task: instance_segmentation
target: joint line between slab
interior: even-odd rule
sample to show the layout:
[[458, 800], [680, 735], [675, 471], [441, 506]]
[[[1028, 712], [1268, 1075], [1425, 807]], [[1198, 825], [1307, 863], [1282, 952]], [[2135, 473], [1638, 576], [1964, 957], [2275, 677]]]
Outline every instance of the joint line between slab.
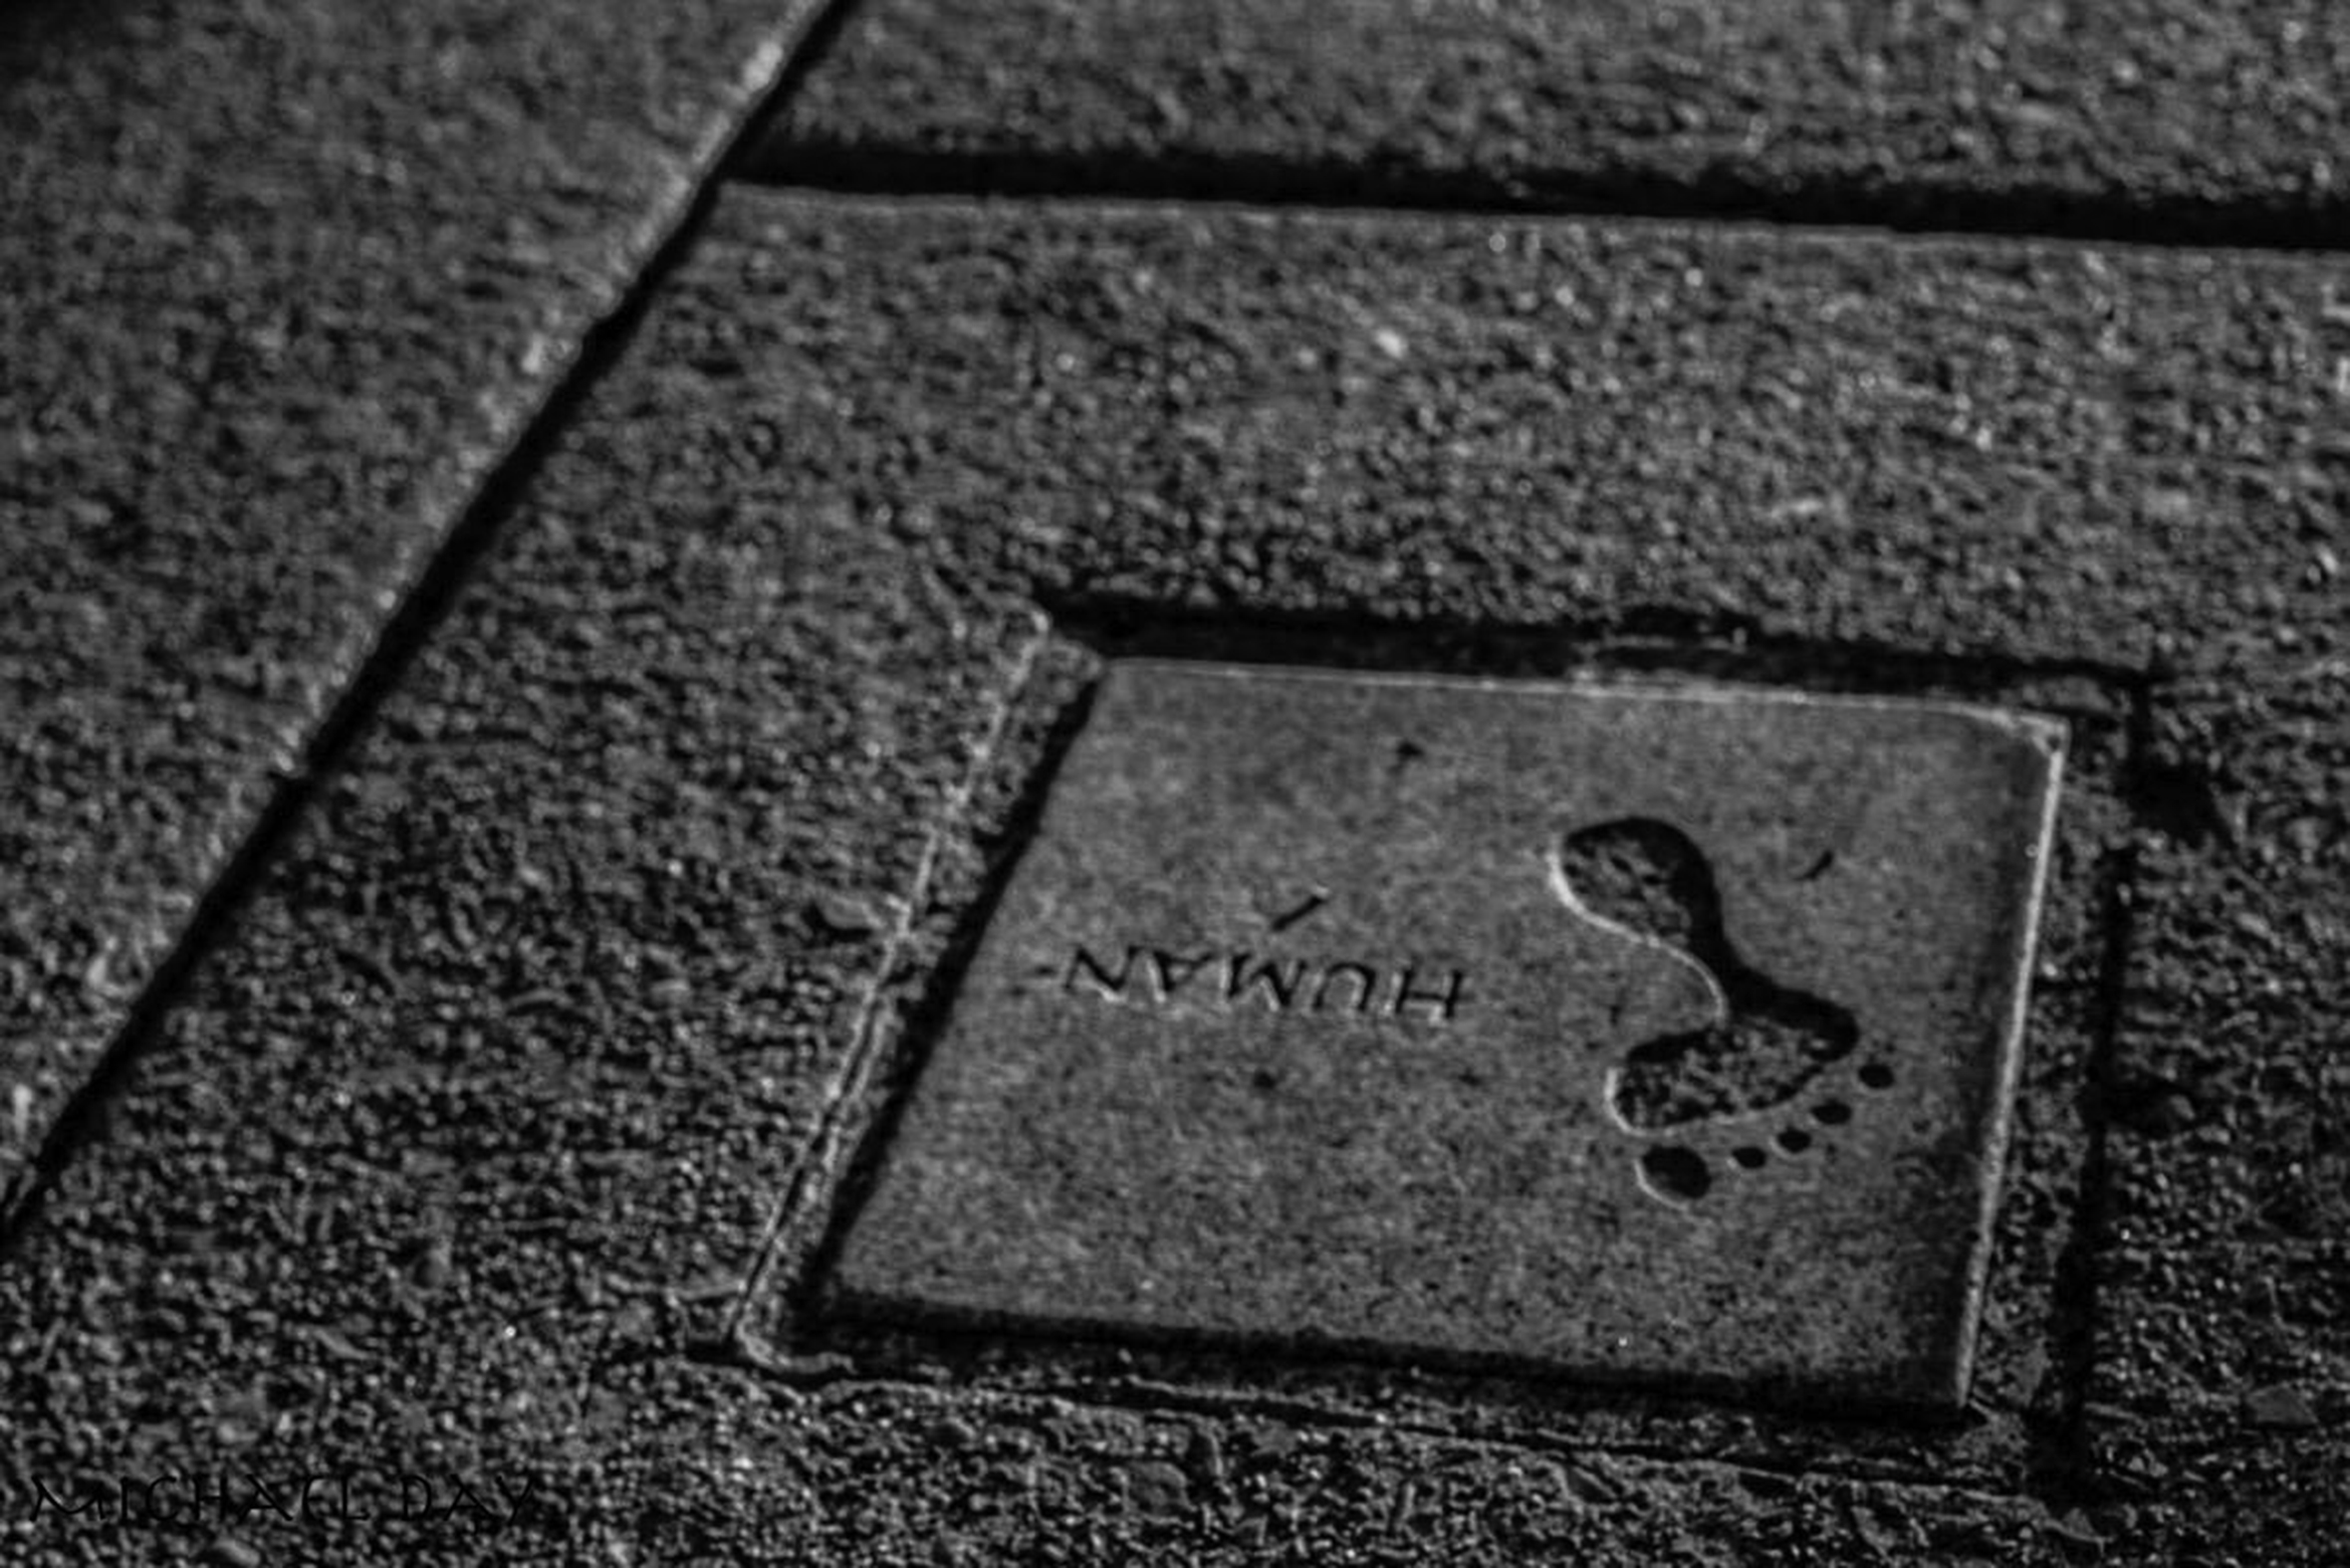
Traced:
[[802, 1145], [783, 1179], [783, 1195], [772, 1214], [718, 1337], [732, 1347], [744, 1344], [747, 1318], [764, 1288], [785, 1240], [807, 1217], [820, 1212], [836, 1181], [849, 1137], [893, 1033], [886, 1026], [886, 995], [921, 920], [948, 836], [966, 820], [980, 784], [992, 764], [1053, 631], [1045, 615], [1032, 611], [1028, 633], [1015, 653], [961, 776], [933, 816], [898, 911], [850, 1016], [846, 1054], [821, 1098], [814, 1133]]
[[[602, 280], [550, 377], [514, 409], [507, 430], [380, 618], [359, 631], [335, 662], [351, 672], [260, 785], [261, 800], [231, 840], [108, 1038], [14, 1172], [0, 1172], [0, 1259], [9, 1256], [79, 1148], [97, 1132], [103, 1114], [138, 1056], [156, 1040], [185, 984], [284, 847], [322, 782], [341, 766], [430, 638], [506, 519], [517, 510], [548, 457], [705, 227], [723, 168], [766, 127], [858, 0], [786, 0], [776, 23], [761, 29], [734, 81], [735, 96], [681, 160], [660, 202], [626, 234], [624, 270]], [[524, 346], [537, 354], [548, 340], [534, 335]]]
[[[953, 152], [875, 155], [853, 147], [801, 148], [739, 159], [726, 173], [735, 182], [772, 190], [863, 199], [1017, 201], [1038, 205], [1216, 210], [1234, 207], [1300, 214], [1360, 214], [1402, 219], [1553, 220], [1663, 229], [1857, 236], [1984, 245], [2328, 256], [2350, 249], [2350, 213], [2199, 212], [2190, 202], [2134, 208], [2125, 202], [2093, 202], [2062, 221], [1997, 222], [2015, 198], [1981, 197], [1959, 210], [1956, 222], [1905, 221], [1898, 206], [1813, 189], [1717, 200], [1673, 191], [1550, 196], [1433, 174], [1397, 180], [1291, 159], [1213, 160], [1196, 166], [1166, 167], [1146, 158], [1121, 159], [1113, 170], [1093, 161], [1028, 153]], [[1949, 200], [1921, 199], [1912, 210], [1952, 214]]]
[[2155, 718], [2166, 683], [2153, 677], [2131, 689], [2119, 786], [2131, 814], [2130, 837], [2118, 850], [2101, 895], [2103, 938], [2099, 961], [2097, 1013], [2080, 1086], [2083, 1151], [2071, 1227], [2059, 1251], [2053, 1281], [2051, 1360], [2063, 1382], [2060, 1405], [2032, 1465], [2036, 1487], [2053, 1503], [2089, 1500], [2097, 1485], [2087, 1415], [2097, 1364], [2097, 1336], [2102, 1317], [2098, 1275], [2108, 1239], [2111, 1174], [2111, 1111], [2127, 993], [2136, 949], [2136, 892], [2142, 870], [2134, 796], [2149, 760]]

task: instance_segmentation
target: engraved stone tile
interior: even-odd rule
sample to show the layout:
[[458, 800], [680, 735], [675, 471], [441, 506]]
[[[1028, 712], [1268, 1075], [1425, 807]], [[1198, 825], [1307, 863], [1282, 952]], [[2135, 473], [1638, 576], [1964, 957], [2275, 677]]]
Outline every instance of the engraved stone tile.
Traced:
[[923, 1321], [1259, 1342], [1908, 1406], [1953, 1406], [1965, 1393], [2062, 740], [2054, 722], [1952, 705], [1708, 688], [1607, 688], [1136, 661], [1113, 665], [987, 931], [830, 1279], [836, 1309]]

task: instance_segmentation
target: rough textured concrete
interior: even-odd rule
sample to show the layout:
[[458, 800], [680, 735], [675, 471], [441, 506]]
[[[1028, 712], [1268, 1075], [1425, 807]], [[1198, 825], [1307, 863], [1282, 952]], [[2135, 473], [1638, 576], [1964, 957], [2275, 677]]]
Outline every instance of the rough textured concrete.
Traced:
[[[961, 600], [904, 553], [883, 553], [855, 520], [737, 507], [708, 472], [688, 500], [656, 442], [611, 455], [654, 376], [639, 375], [555, 460], [540, 495], [345, 775], [335, 780], [138, 1070], [136, 1083], [0, 1278], [0, 1342], [7, 1345], [0, 1466], [11, 1488], [0, 1558], [181, 1561], [212, 1532], [99, 1531], [26, 1516], [35, 1479], [298, 1465], [380, 1479], [394, 1472], [537, 1474], [552, 1516], [601, 1553], [603, 1466], [625, 1463], [625, 1434], [652, 1426], [633, 1385], [678, 1377], [646, 1359], [676, 1354], [688, 1317], [725, 1301], [754, 1262], [796, 1158], [819, 1128], [841, 1042], [857, 1036], [934, 859], [927, 845], [1036, 631], [1025, 612]], [[473, 1534], [374, 1523], [329, 1539], [337, 1560], [480, 1560]], [[699, 1435], [671, 1440], [664, 1473], [696, 1472]], [[686, 1499], [681, 1479], [638, 1504]]]
[[[58, 1562], [845, 1560], [2321, 1562], [2340, 1557], [2350, 1446], [2343, 910], [2350, 902], [2350, 655], [2343, 620], [2350, 288], [2328, 258], [1615, 225], [775, 200], [742, 194], [549, 465], [475, 583], [175, 1003], [114, 1110], [0, 1270], [0, 1560]], [[1377, 1361], [914, 1328], [807, 1310], [899, 1081], [938, 1033], [1089, 686], [1112, 658], [1152, 654], [1489, 678], [1734, 680], [2056, 713], [2072, 738], [1973, 1396], [1957, 1422], [1929, 1426]], [[801, 15], [737, 0], [528, 16], [466, 0], [393, 14], [197, 0], [30, 1], [0, 17], [0, 1187], [476, 486], [632, 277]], [[871, 0], [753, 171], [817, 180], [1621, 209], [2291, 244], [2350, 240], [2338, 187], [2350, 30], [2337, 8], [2134, 0], [1566, 4]], [[1688, 857], [1657, 836], [1579, 840], [1569, 879], [1629, 924]], [[1626, 1120], [1704, 1119], [1714, 1093], [1626, 1056]], [[301, 1475], [357, 1485], [377, 1518], [237, 1509]], [[162, 1481], [171, 1523], [107, 1509], [123, 1482]], [[27, 1517], [43, 1485], [97, 1511]], [[1776, 978], [1796, 1015], [1833, 996]]]
[[2341, 515], [2350, 481], [2350, 320], [2338, 266], [2322, 259], [1614, 224], [742, 197], [693, 289], [711, 365], [750, 364], [796, 388], [789, 413], [696, 437], [709, 463], [745, 466], [786, 442], [811, 484], [901, 532], [954, 541], [969, 572], [1071, 614], [1230, 610], [1453, 626], [1818, 639], [1996, 661], [2088, 660], [2122, 671], [2326, 655], [2344, 647]]
[[2338, 657], [2217, 675], [2177, 689], [2161, 709], [2150, 760], [2167, 808], [2145, 836], [2128, 996], [2110, 1100], [2113, 1183], [2095, 1401], [2110, 1485], [2140, 1517], [2174, 1523], [2184, 1547], [2253, 1561], [2319, 1561], [2341, 1552], [2350, 1463], [2350, 664]]
[[652, 7], [608, 3], [525, 14], [480, 0], [267, 7], [212, 0], [68, 5], [41, 0], [0, 17], [0, 1193], [103, 1044], [381, 625], [499, 458], [633, 281], [779, 67], [807, 6], [734, 0]]
[[1272, 667], [1119, 660], [1104, 673], [1038, 832], [997, 910], [835, 1273], [845, 1307], [988, 1324], [1367, 1349], [1417, 1359], [1526, 1363], [1612, 1380], [1733, 1388], [1837, 1405], [1959, 1406], [1965, 1400], [2061, 731], [1987, 712], [1725, 688], [1609, 688], [1353, 675]]
[[[894, 1384], [846, 1384], [808, 1396], [667, 1358], [610, 1354], [572, 1379], [560, 1411], [532, 1402], [493, 1428], [379, 1451], [410, 1466], [411, 1490], [376, 1519], [343, 1519], [340, 1489], [315, 1488], [311, 1513], [228, 1516], [171, 1492], [181, 1516], [169, 1525], [50, 1521], [55, 1550], [36, 1560], [263, 1562], [316, 1552], [338, 1562], [1113, 1563], [1144, 1557], [1189, 1564], [1576, 1562], [1603, 1565], [1929, 1561], [1973, 1567], [2071, 1563], [2092, 1538], [2081, 1523], [2020, 1501], [1957, 1488], [1601, 1454], [1538, 1453], [1406, 1431], [1318, 1426], [1255, 1414], [1136, 1410], [1054, 1398], [985, 1398]], [[263, 1440], [240, 1455], [279, 1495], [300, 1495], [288, 1478], [320, 1472], [317, 1453]], [[232, 1508], [253, 1494], [243, 1473], [231, 1483]]]
[[2181, 238], [2306, 241], [2350, 235], [2344, 78], [2350, 70], [2350, 18], [2324, 1], [1910, 0], [1868, 5], [1832, 0], [1192, 0], [1173, 6], [1151, 0], [878, 0], [855, 16], [831, 59], [762, 150], [758, 167], [782, 178], [1272, 197], [1571, 205]]
[[[2121, 730], [2109, 679], [1953, 659], [1965, 608], [1918, 614], [1917, 654], [1838, 642], [1849, 551], [1777, 570], [1780, 641], [1743, 640], [1741, 611], [1661, 640], [1575, 638], [1559, 626], [1588, 591], [1568, 547], [1611, 548], [1597, 521], [1522, 525], [1517, 565], [1481, 566], [1467, 593], [1550, 608], [1548, 628], [1515, 638], [1437, 622], [1414, 591], [1385, 625], [1360, 619], [1393, 541], [1380, 527], [1312, 528], [1328, 554], [1324, 629], [1283, 614], [1312, 605], [1237, 554], [1168, 551], [1161, 517], [1118, 509], [1088, 547], [1108, 581], [1155, 574], [1165, 598], [1238, 607], [1198, 624], [1211, 653], [1380, 667], [1559, 675], [1576, 665], [1982, 700], [2066, 714], [2075, 742], [1975, 1403], [1950, 1430], [1573, 1395], [1494, 1381], [1041, 1352], [1035, 1345], [800, 1346], [780, 1305], [802, 1253], [795, 1197], [864, 1081], [951, 968], [988, 861], [1006, 854], [1066, 704], [1119, 632], [1114, 600], [1036, 656], [1032, 697], [1000, 707], [1034, 634], [1023, 599], [1066, 596], [1066, 578], [1018, 566], [1054, 520], [1026, 500], [1091, 484], [1098, 452], [1124, 453], [1141, 479], [1199, 439], [1166, 410], [1187, 370], [1156, 360], [1057, 392], [1061, 355], [1131, 353], [1075, 260], [1130, 279], [1137, 246], [1200, 247], [1188, 221], [834, 207], [746, 198], [721, 207], [720, 229], [552, 460], [523, 515], [246, 909], [0, 1278], [8, 1474], [77, 1484], [167, 1469], [488, 1470], [544, 1486], [561, 1556], [633, 1539], [646, 1550], [922, 1555], [1059, 1531], [1070, 1554], [1373, 1550], [1382, 1530], [1456, 1557], [1571, 1533], [1599, 1561], [1785, 1549], [1827, 1562], [1875, 1551], [2048, 1557], [2099, 1527], [2035, 1481], [2075, 1374], [2056, 1300], [2083, 1135], [2070, 1096], [2094, 1043]], [[9, 1545], [35, 1560], [182, 1558], [206, 1542], [17, 1518]], [[1387, 498], [1414, 510], [1416, 424], [1334, 396], [1319, 406], [1315, 439], [1390, 447]], [[478, 1537], [337, 1522], [317, 1534], [350, 1561], [477, 1558]], [[1348, 249], [1386, 242], [1389, 280], [1486, 250], [1487, 229], [1361, 226]], [[1220, 218], [1226, 248], [1300, 277], [1331, 264], [1328, 233]], [[1258, 300], [1207, 264], [1162, 275], [1195, 321]], [[1288, 452], [1241, 444], [1225, 486], [1276, 498], [1292, 483]], [[1464, 408], [1511, 408], [1512, 362], [1496, 355], [1454, 382]], [[1711, 1457], [1698, 1466], [1570, 1456], [1588, 1449]], [[1296, 364], [1276, 313], [1257, 328], [1278, 364]], [[693, 1355], [769, 1370], [752, 1377], [681, 1364]], [[744, 1276], [763, 1252], [778, 1261], [747, 1302]], [[1041, 282], [1026, 249], [1064, 260]]]

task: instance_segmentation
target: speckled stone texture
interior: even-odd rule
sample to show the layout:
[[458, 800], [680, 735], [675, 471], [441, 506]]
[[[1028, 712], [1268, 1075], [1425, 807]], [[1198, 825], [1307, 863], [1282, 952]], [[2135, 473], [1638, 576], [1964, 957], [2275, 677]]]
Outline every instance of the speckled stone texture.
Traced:
[[2133, 956], [2110, 1100], [2112, 1172], [2102, 1353], [2091, 1396], [2114, 1493], [2141, 1514], [2161, 1517], [2190, 1495], [2181, 1549], [2265, 1562], [2319, 1561], [2341, 1549], [2343, 1499], [2350, 1496], [2350, 663], [2337, 656], [2228, 672], [2178, 687], [2160, 709], [2149, 765], [2160, 808], [2145, 835]]
[[762, 149], [758, 167], [781, 178], [1272, 197], [1479, 204], [1526, 203], [1965, 227], [2304, 243], [2350, 236], [2344, 75], [2350, 68], [2350, 18], [2324, 0], [876, 0], [853, 18], [837, 49]]
[[1, 1196], [224, 863], [400, 597], [601, 319], [614, 309], [778, 70], [807, 6], [739, 0], [522, 10], [481, 0], [259, 6], [212, 0], [76, 5], [35, 0], [0, 23], [0, 1169]]
[[[2089, 1089], [2174, 1055], [2242, 1133], [2329, 1113], [2312, 1080], [2262, 1080], [2268, 1048], [2320, 1063], [2335, 955], [2299, 930], [2340, 884], [2338, 809], [2337, 359], [2347, 351], [2319, 261], [1603, 226], [796, 201], [737, 191], [554, 455], [476, 580], [236, 921], [0, 1275], [0, 1456], [12, 1562], [246, 1560], [281, 1547], [352, 1562], [643, 1559], [1328, 1558], [2065, 1562], [2311, 1555], [2341, 1417], [2325, 1322], [2291, 1316], [2340, 1280], [2321, 1239], [2262, 1247], [2285, 1311], [2229, 1306], [2259, 1148], [2101, 1136]], [[1103, 656], [1193, 655], [1521, 677], [1649, 674], [1933, 697], [2062, 714], [2073, 737], [1975, 1400], [1948, 1430], [1427, 1376], [1001, 1342], [799, 1337], [790, 1287], [826, 1193], [791, 1199], [932, 1010], [1054, 754], [1056, 726]], [[538, 1487], [528, 1544], [405, 1522], [116, 1534], [22, 1516], [23, 1484], [243, 1463], [257, 1469], [459, 1468]], [[2264, 1337], [2303, 1359], [2241, 1394], [2211, 1369]], [[2125, 969], [2107, 942], [2123, 909], [2143, 945]], [[2145, 1021], [2108, 1039], [2116, 994]]]
[[[713, 1381], [662, 1365], [753, 1265], [797, 1155], [821, 1125], [831, 1077], [928, 887], [929, 843], [1037, 631], [1020, 608], [964, 598], [850, 518], [738, 507], [713, 475], [632, 440], [662, 371], [637, 374], [556, 454], [531, 504], [344, 774], [333, 781], [137, 1069], [136, 1081], [0, 1274], [7, 1421], [0, 1424], [0, 1561], [184, 1561], [220, 1534], [246, 1549], [281, 1541], [346, 1561], [497, 1561], [479, 1520], [246, 1521], [113, 1532], [31, 1515], [34, 1481], [107, 1474], [339, 1472], [381, 1488], [403, 1471], [536, 1488], [535, 1548], [576, 1561], [639, 1532], [607, 1492], [633, 1431], [659, 1432], [661, 1476], [628, 1494], [629, 1507], [724, 1504], [696, 1487], [704, 1436], [657, 1424], [637, 1382]], [[698, 1428], [746, 1392], [733, 1377], [682, 1412]], [[773, 1516], [721, 1505], [721, 1532]]]
[[1227, 609], [1474, 627], [1799, 637], [1992, 660], [2086, 661], [2116, 672], [2323, 656], [2346, 645], [2339, 514], [2350, 499], [2350, 317], [2339, 267], [2323, 258], [1706, 228], [1119, 207], [768, 197], [740, 192], [707, 261], [706, 356], [798, 378], [793, 420], [714, 429], [702, 440], [738, 466], [780, 450], [897, 531], [953, 541], [968, 569], [1061, 608]]
[[1993, 712], [1731, 688], [1576, 687], [1143, 660], [1110, 666], [971, 969], [836, 1272], [847, 1308], [992, 1324], [1357, 1349], [1857, 1405], [1957, 1408], [1965, 1401], [2062, 729]]

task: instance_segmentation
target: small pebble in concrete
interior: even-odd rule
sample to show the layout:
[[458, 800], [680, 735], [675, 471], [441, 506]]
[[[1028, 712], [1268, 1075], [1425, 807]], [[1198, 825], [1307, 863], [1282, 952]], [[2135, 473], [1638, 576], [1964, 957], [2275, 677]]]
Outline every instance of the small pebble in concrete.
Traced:
[[2264, 1429], [2293, 1432], [2313, 1430], [2320, 1425], [2318, 1418], [2306, 1399], [2299, 1391], [2287, 1384], [2252, 1389], [2244, 1398], [2245, 1418], [2253, 1425]]

